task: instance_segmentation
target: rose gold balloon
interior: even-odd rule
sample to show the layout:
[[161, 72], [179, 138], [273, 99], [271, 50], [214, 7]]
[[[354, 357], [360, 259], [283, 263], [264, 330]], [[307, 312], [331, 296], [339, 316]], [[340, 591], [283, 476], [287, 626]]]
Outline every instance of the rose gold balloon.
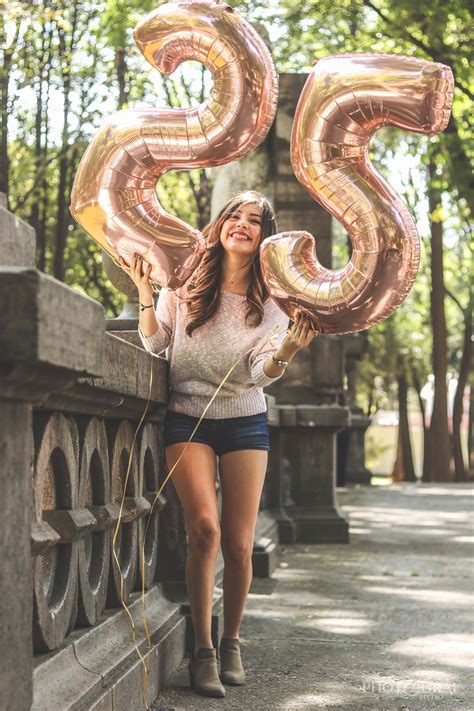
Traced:
[[151, 108], [126, 109], [114, 114], [101, 128], [87, 149], [79, 165], [73, 188], [70, 208], [74, 217], [98, 244], [113, 257], [121, 255], [129, 265], [132, 253], [136, 252], [153, 265], [151, 280], [174, 290], [186, 282], [199, 263], [204, 249], [204, 236], [183, 221], [165, 212], [158, 201], [155, 190], [157, 181], [168, 170], [210, 167], [228, 163], [250, 152], [264, 139], [273, 121], [277, 99], [277, 77], [269, 51], [255, 30], [227, 4], [202, 0], [164, 4], [149, 14], [134, 30], [134, 38], [140, 50], [152, 65], [165, 74], [172, 73], [184, 60], [196, 60], [205, 65], [213, 75], [214, 84], [210, 99], [191, 109]]
[[334, 271], [324, 268], [315, 256], [314, 237], [306, 232], [287, 232], [267, 238], [261, 245], [262, 270], [271, 295], [293, 320], [299, 309], [309, 314], [314, 325], [324, 333], [339, 334], [363, 330], [386, 319], [402, 302], [411, 288], [419, 266], [419, 238], [413, 221], [400, 197], [374, 169], [368, 156], [368, 146], [373, 133], [382, 126], [389, 125], [423, 134], [435, 134], [445, 129], [449, 118], [453, 92], [452, 71], [446, 65], [394, 55], [374, 54], [343, 54], [322, 59], [316, 65], [307, 80], [297, 106], [291, 141], [292, 165], [297, 178], [313, 197], [341, 222], [349, 234], [352, 245], [352, 259], [344, 269]]

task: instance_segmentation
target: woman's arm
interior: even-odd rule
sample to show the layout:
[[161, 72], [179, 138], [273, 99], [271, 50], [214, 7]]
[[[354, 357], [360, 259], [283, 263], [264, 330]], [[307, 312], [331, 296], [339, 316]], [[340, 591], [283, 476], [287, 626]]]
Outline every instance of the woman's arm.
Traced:
[[[140, 317], [138, 330], [140, 338], [145, 349], [153, 353], [158, 354], [162, 353], [169, 345], [174, 328], [175, 314], [176, 309], [174, 292], [168, 289], [163, 287], [160, 292], [156, 309], [156, 313], [153, 307], [140, 312]], [[145, 306], [148, 304], [140, 302]], [[151, 312], [145, 316], [146, 312]]]
[[267, 338], [258, 346], [253, 351], [250, 358], [250, 367], [252, 382], [258, 387], [264, 387], [273, 383], [283, 375], [285, 369], [275, 365], [272, 360], [272, 356], [277, 353], [284, 359], [282, 354], [281, 347], [286, 335], [289, 324], [288, 316], [278, 307], [274, 306], [274, 313], [268, 323], [273, 323], [281, 331]]
[[[280, 377], [284, 373], [287, 366], [279, 366], [274, 363], [273, 358], [270, 358], [264, 361], [263, 370], [264, 374], [271, 378], [276, 378]], [[274, 355], [275, 359], [280, 360], [291, 362], [294, 354], [289, 354], [285, 352], [281, 345], [280, 348], [276, 351]]]
[[134, 253], [129, 268], [120, 256], [119, 258], [122, 266], [129, 275], [137, 287], [140, 303], [138, 332], [144, 348], [152, 353], [159, 354], [167, 348], [174, 328], [175, 306], [172, 292], [166, 288], [162, 288], [159, 295], [158, 304], [155, 314], [153, 298], [153, 291], [149, 281], [152, 265], [144, 262], [141, 256]]
[[[155, 312], [153, 299], [152, 295], [148, 295], [144, 296], [139, 294], [140, 307], [139, 316], [139, 330], [145, 338], [149, 338], [155, 335], [159, 329], [159, 324]], [[144, 309], [141, 307], [148, 307]], [[152, 308], [148, 308], [149, 305]]]
[[[310, 319], [299, 312], [293, 325], [274, 355], [275, 359], [291, 362], [297, 351], [308, 346], [309, 344], [317, 334], [312, 328]], [[274, 363], [273, 358], [268, 358], [263, 365], [263, 373], [270, 378], [278, 378], [283, 374], [287, 366], [279, 366]]]

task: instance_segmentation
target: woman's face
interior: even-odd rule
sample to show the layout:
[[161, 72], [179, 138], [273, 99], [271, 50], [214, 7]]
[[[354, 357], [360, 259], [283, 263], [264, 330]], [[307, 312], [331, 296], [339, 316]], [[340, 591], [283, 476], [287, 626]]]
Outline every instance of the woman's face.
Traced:
[[255, 203], [249, 203], [241, 206], [230, 215], [228, 219], [224, 221], [221, 229], [220, 240], [223, 246], [226, 251], [244, 255], [252, 255], [259, 247], [261, 234], [262, 218], [262, 209]]

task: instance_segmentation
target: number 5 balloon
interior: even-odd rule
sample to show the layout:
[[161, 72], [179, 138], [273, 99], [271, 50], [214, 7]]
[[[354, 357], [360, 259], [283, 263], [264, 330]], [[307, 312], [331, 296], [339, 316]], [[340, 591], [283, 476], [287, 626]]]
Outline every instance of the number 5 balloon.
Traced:
[[322, 267], [315, 254], [314, 239], [308, 232], [286, 232], [267, 238], [260, 247], [262, 270], [270, 294], [293, 320], [298, 310], [307, 312], [317, 329], [328, 334], [341, 334], [363, 330], [386, 319], [402, 302], [411, 288], [419, 266], [419, 238], [413, 221], [400, 197], [374, 169], [368, 157], [369, 142], [376, 129], [388, 125], [424, 134], [437, 134], [448, 124], [453, 93], [452, 71], [445, 65], [400, 56], [375, 54], [332, 55], [319, 61], [309, 76], [297, 105], [291, 140], [292, 165], [297, 178], [313, 197], [344, 225], [353, 247], [351, 261], [344, 269], [333, 271]]
[[190, 109], [140, 108], [119, 111], [106, 121], [88, 147], [79, 165], [72, 191], [70, 208], [73, 216], [99, 245], [114, 258], [121, 255], [128, 264], [134, 251], [152, 265], [151, 281], [175, 289], [182, 285], [197, 267], [204, 250], [204, 236], [183, 221], [165, 212], [158, 201], [155, 190], [157, 181], [168, 170], [210, 167], [228, 163], [250, 152], [264, 139], [273, 121], [277, 99], [277, 77], [268, 49], [253, 28], [225, 3], [202, 0], [164, 4], [149, 14], [134, 30], [135, 41], [147, 60], [157, 69], [166, 74], [171, 73], [185, 60], [198, 60], [211, 71], [214, 82], [211, 98], [198, 106]]

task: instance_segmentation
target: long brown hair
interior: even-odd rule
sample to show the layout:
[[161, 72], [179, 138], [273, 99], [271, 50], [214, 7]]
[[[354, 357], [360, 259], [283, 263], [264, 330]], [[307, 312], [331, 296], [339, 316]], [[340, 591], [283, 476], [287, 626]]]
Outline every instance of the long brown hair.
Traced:
[[[221, 229], [224, 223], [230, 216], [245, 204], [256, 203], [261, 209], [262, 214], [259, 246], [264, 238], [277, 233], [277, 224], [273, 210], [268, 200], [256, 191], [241, 191], [226, 202], [216, 217], [204, 228], [203, 233], [206, 239], [206, 249], [198, 267], [186, 285], [188, 294], [182, 298], [182, 302], [187, 304], [187, 323], [185, 329], [186, 335], [191, 336], [194, 330], [209, 320], [219, 310], [221, 295], [220, 288], [224, 248], [220, 240]], [[259, 247], [252, 256], [251, 268], [254, 274], [246, 294], [246, 308], [245, 321], [256, 328], [262, 321], [264, 312], [263, 305], [270, 296], [262, 276]]]

